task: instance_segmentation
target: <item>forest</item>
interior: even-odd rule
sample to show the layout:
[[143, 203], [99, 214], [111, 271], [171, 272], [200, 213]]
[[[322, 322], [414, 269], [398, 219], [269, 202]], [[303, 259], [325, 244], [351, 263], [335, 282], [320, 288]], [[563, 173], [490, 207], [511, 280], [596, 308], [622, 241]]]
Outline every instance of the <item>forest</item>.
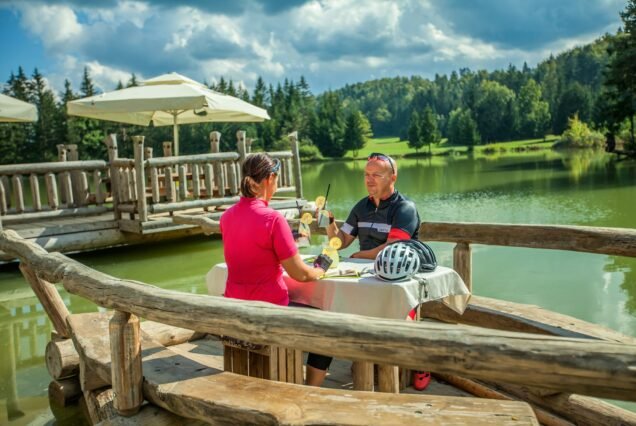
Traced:
[[[598, 144], [603, 135], [613, 134], [628, 147], [634, 148], [634, 118], [636, 107], [636, 0], [630, 0], [621, 15], [624, 26], [614, 34], [606, 34], [589, 44], [571, 49], [546, 59], [533, 68], [525, 64], [492, 71], [463, 68], [446, 75], [436, 75], [431, 79], [420, 76], [385, 78], [348, 85], [336, 90], [313, 94], [305, 78], [267, 84], [260, 76], [251, 92], [223, 76], [209, 88], [238, 97], [268, 110], [271, 120], [256, 124], [222, 124], [214, 123], [180, 126], [182, 153], [200, 153], [209, 150], [208, 135], [213, 129], [222, 132], [222, 150], [234, 150], [236, 130], [246, 130], [248, 137], [254, 138], [254, 149], [276, 150], [286, 147], [286, 134], [298, 130], [301, 140], [301, 155], [305, 158], [339, 158], [351, 151], [354, 156], [371, 136], [399, 136], [415, 150], [445, 140], [447, 144], [468, 146], [503, 141], [544, 137], [549, 134], [560, 135], [569, 128], [575, 134], [574, 143]], [[55, 160], [57, 144], [77, 144], [81, 159], [106, 157], [106, 149], [102, 142], [106, 134], [117, 133], [123, 155], [131, 155], [130, 135], [146, 135], [146, 144], [158, 150], [162, 142], [172, 139], [172, 129], [168, 127], [142, 127], [68, 116], [65, 105], [67, 101], [98, 94], [87, 67], [77, 90], [67, 79], [62, 93], [54, 93], [46, 83], [45, 77], [36, 69], [29, 75], [18, 65], [17, 72], [12, 72], [3, 88], [3, 93], [36, 104], [39, 112], [39, 121], [33, 124], [0, 124], [0, 157], [3, 164]], [[140, 84], [133, 73], [127, 82], [120, 82], [113, 90]], [[588, 137], [590, 142], [579, 140]]]

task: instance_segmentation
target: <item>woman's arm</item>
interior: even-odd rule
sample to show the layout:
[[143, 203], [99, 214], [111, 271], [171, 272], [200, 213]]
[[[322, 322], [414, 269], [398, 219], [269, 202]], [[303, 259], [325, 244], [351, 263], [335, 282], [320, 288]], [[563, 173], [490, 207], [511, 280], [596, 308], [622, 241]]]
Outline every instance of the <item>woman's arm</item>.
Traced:
[[282, 266], [290, 277], [297, 281], [303, 282], [317, 280], [325, 273], [324, 269], [311, 267], [304, 263], [300, 255], [297, 252], [295, 255], [281, 261]]

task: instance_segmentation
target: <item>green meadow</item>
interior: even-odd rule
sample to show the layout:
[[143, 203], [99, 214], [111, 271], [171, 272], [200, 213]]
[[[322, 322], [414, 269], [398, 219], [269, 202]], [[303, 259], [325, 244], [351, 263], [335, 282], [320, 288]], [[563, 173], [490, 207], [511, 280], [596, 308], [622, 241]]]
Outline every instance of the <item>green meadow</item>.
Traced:
[[[398, 137], [385, 137], [383, 138], [374, 138], [369, 140], [364, 148], [357, 153], [357, 157], [354, 156], [352, 151], [348, 151], [344, 157], [348, 159], [362, 159], [367, 157], [371, 153], [378, 152], [398, 158], [403, 157], [429, 156], [429, 146], [425, 146], [417, 152], [413, 149], [409, 147], [407, 141], [400, 141]], [[494, 155], [504, 153], [520, 153], [531, 152], [541, 150], [551, 149], [558, 139], [557, 136], [550, 135], [544, 138], [492, 143], [492, 144], [473, 146], [473, 155]], [[469, 146], [448, 145], [445, 138], [440, 144], [431, 146], [431, 155], [443, 155], [466, 154], [471, 150]]]

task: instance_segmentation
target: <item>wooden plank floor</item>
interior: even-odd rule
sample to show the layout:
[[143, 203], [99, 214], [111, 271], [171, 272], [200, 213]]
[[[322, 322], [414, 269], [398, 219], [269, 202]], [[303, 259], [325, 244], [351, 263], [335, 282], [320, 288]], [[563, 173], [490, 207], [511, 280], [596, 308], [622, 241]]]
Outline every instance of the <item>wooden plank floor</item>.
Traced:
[[[218, 339], [212, 336], [205, 337], [207, 338], [170, 347], [171, 350], [189, 352], [206, 358], [206, 364], [222, 370], [223, 368], [223, 350], [222, 345]], [[353, 390], [353, 386], [351, 372], [351, 361], [335, 359], [334, 358], [323, 387], [331, 389]], [[432, 378], [428, 387], [423, 391], [418, 391], [409, 386], [400, 393], [426, 395], [461, 396], [473, 397], [473, 395], [458, 389], [452, 386]]]

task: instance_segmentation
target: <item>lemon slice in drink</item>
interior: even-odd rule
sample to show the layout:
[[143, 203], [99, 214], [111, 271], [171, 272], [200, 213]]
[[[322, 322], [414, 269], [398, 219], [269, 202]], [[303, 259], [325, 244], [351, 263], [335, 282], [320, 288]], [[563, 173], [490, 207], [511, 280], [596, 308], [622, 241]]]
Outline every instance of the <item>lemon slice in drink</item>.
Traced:
[[301, 218], [300, 221], [300, 222], [304, 224], [309, 225], [312, 223], [313, 219], [311, 213], [304, 213]]
[[338, 237], [334, 237], [330, 239], [329, 243], [329, 247], [336, 250], [340, 249], [342, 246], [342, 242]]
[[325, 201], [326, 201], [324, 196], [318, 196], [315, 201], [315, 204], [318, 209], [322, 209], [325, 205]]

